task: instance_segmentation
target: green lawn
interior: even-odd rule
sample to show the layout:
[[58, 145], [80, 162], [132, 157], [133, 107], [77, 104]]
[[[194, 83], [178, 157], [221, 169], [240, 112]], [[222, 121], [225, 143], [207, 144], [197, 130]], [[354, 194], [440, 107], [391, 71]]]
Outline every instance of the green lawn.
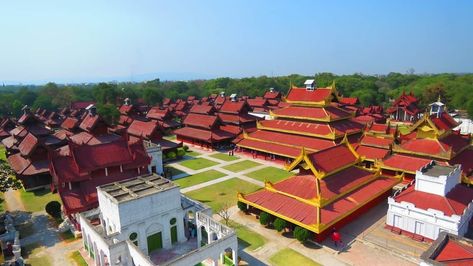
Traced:
[[70, 255], [70, 259], [76, 263], [76, 265], [81, 266], [85, 266], [89, 265], [87, 263], [82, 256], [79, 251], [75, 251]]
[[245, 160], [240, 162], [232, 164], [222, 167], [223, 168], [230, 171], [234, 172], [238, 172], [260, 165], [259, 163], [253, 161], [247, 160]]
[[199, 153], [194, 151], [188, 150], [186, 153], [187, 156], [196, 157], [202, 154]]
[[215, 213], [221, 208], [223, 204], [227, 203], [231, 205], [235, 205], [237, 201], [237, 192], [250, 193], [262, 188], [258, 186], [248, 182], [242, 180], [238, 178], [233, 178], [226, 181], [222, 182], [196, 190], [186, 193], [190, 197], [203, 203], [208, 205], [212, 208]]
[[5, 148], [4, 146], [0, 144], [0, 160], [2, 160], [7, 161], [5, 153]]
[[262, 246], [266, 243], [266, 239], [261, 235], [245, 226], [237, 223], [235, 222], [231, 222], [230, 227], [234, 228], [237, 234], [238, 239], [239, 241], [239, 245], [244, 246], [242, 247], [247, 248], [250, 250], [254, 250]]
[[178, 163], [181, 165], [188, 168], [195, 170], [199, 170], [205, 168], [207, 168], [213, 166], [218, 165], [218, 163], [204, 158], [194, 158]]
[[26, 211], [35, 212], [40, 211], [44, 211], [45, 209], [45, 205], [51, 201], [57, 201], [61, 203], [60, 196], [56, 193], [57, 194], [52, 194], [49, 190], [45, 189], [41, 190], [34, 191], [28, 192], [27, 192], [23, 190], [20, 190], [20, 196], [25, 207]]
[[224, 153], [218, 153], [216, 154], [210, 155], [210, 157], [225, 161], [233, 161], [239, 159], [239, 157], [235, 156], [229, 156], [228, 154]]
[[225, 176], [225, 174], [215, 170], [211, 170], [203, 172], [197, 174], [175, 180], [173, 182], [178, 184], [183, 188], [191, 186], [205, 182], [215, 179], [220, 178]]
[[322, 265], [301, 254], [289, 248], [284, 248], [271, 256], [269, 260], [274, 266], [293, 265], [316, 266]]
[[294, 175], [293, 173], [274, 167], [267, 167], [256, 171], [245, 174], [247, 176], [254, 179], [262, 181], [269, 181], [273, 183], [277, 182], [286, 178]]

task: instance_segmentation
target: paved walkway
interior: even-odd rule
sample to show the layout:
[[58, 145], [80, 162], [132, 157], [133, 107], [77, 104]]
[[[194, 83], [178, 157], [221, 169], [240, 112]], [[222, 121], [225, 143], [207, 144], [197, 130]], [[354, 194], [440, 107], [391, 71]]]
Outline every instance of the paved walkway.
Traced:
[[18, 190], [14, 190], [10, 189], [8, 191], [4, 193], [4, 198], [7, 210], [12, 212], [13, 211], [25, 211], [25, 208], [20, 196], [20, 192]]
[[180, 164], [181, 161], [168, 164], [168, 165], [179, 170], [186, 172], [175, 176], [172, 180], [183, 178], [190, 175], [194, 175], [200, 173], [211, 170], [216, 170], [225, 174], [226, 176], [209, 181], [185, 188], [181, 189], [181, 193], [186, 193], [191, 191], [196, 190], [218, 183], [234, 178], [239, 178], [247, 182], [249, 182], [259, 186], [264, 187], [264, 182], [251, 178], [245, 175], [246, 174], [265, 168], [269, 166], [274, 166], [280, 168], [282, 166], [273, 162], [259, 159], [250, 159], [261, 164], [238, 172], [233, 172], [223, 168], [228, 165], [241, 162], [249, 159], [248, 158], [239, 156], [240, 158], [236, 160], [228, 161], [218, 159], [210, 156], [212, 155], [220, 153], [216, 151], [211, 152], [207, 151], [199, 151], [200, 155], [193, 157], [194, 158], [202, 158], [213, 161], [220, 164], [213, 166], [197, 170], [190, 169]]

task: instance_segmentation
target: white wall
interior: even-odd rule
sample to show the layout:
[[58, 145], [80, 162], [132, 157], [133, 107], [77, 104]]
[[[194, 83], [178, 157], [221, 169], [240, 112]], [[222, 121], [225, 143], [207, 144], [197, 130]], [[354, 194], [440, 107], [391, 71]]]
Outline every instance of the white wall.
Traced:
[[[423, 223], [423, 231], [421, 235], [427, 238], [435, 240], [438, 236], [439, 232], [443, 230], [447, 231], [453, 234], [463, 236], [466, 232], [468, 228], [468, 223], [473, 215], [473, 204], [470, 203], [462, 216], [455, 215], [449, 216], [444, 215], [444, 213], [440, 211], [431, 209], [425, 210], [416, 208], [414, 204], [406, 202], [397, 203], [391, 196], [388, 200], [389, 207], [386, 220], [386, 225], [394, 226], [406, 231], [413, 233], [415, 232], [416, 221]], [[401, 217], [401, 224], [398, 226], [394, 225], [394, 215]]]
[[416, 172], [415, 190], [437, 195], [441, 196], [445, 196], [448, 192], [461, 182], [461, 167], [459, 164], [458, 167], [454, 168], [449, 175], [431, 176], [423, 173], [421, 168], [421, 170]]

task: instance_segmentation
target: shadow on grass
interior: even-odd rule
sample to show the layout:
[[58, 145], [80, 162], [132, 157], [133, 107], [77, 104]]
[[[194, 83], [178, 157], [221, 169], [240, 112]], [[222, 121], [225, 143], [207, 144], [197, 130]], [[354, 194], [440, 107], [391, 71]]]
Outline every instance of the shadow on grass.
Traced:
[[282, 237], [283, 236], [287, 238], [294, 239], [294, 236], [292, 231], [286, 231], [282, 233]]
[[312, 249], [319, 249], [323, 248], [321, 246], [316, 244], [312, 242], [307, 241], [302, 244], [307, 248]]

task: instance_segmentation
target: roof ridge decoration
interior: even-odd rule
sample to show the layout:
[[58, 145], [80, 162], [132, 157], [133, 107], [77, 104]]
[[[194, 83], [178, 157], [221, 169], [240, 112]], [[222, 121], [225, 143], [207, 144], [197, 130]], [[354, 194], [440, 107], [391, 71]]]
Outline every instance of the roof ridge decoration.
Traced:
[[421, 125], [425, 122], [433, 129], [437, 138], [445, 133], [445, 130], [442, 130], [438, 129], [434, 122], [430, 119], [430, 116], [428, 112], [424, 112], [424, 113], [421, 119], [420, 119], [414, 124], [409, 128], [408, 127], [408, 132], [405, 134], [400, 134], [403, 135], [409, 135]]

